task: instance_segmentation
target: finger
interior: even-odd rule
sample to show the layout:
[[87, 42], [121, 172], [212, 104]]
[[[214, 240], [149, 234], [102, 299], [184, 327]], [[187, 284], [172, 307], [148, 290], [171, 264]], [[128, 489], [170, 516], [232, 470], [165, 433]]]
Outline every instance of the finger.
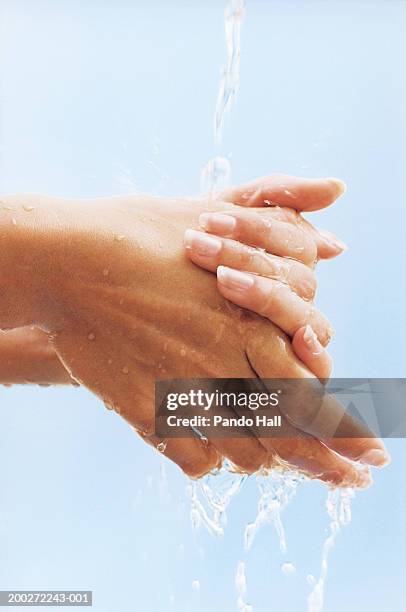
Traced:
[[318, 379], [327, 379], [331, 376], [332, 362], [331, 358], [318, 340], [316, 335], [310, 325], [306, 325], [298, 330], [295, 334], [292, 340], [292, 346], [296, 355], [309, 369]]
[[258, 209], [259, 214], [265, 214], [276, 220], [300, 226], [316, 243], [317, 251], [317, 259], [330, 259], [339, 255], [344, 251], [348, 250], [348, 246], [334, 234], [326, 230], [315, 227], [297, 211], [292, 208], [276, 206], [272, 206], [264, 209]]
[[[382, 441], [374, 436], [361, 422], [354, 419], [334, 396], [324, 392], [323, 388], [304, 365], [295, 356], [288, 338], [273, 325], [259, 320], [257, 324], [260, 328], [247, 337], [246, 355], [252, 369], [261, 379], [278, 379], [278, 384], [286, 385], [287, 389], [291, 383], [288, 379], [293, 379], [293, 389], [300, 392], [290, 396], [285, 393], [283, 402], [279, 403], [279, 409], [292, 426], [320, 440], [333, 451], [348, 459], [381, 468], [391, 460]], [[318, 393], [318, 385], [322, 391]], [[303, 383], [297, 384], [301, 379]]]
[[222, 458], [213, 445], [208, 442], [204, 442], [196, 437], [181, 438], [161, 439], [153, 434], [147, 435], [136, 429], [135, 430], [142, 438], [146, 442], [153, 447], [164, 456], [176, 463], [190, 478], [197, 479], [207, 474], [211, 471], [221, 466]]
[[215, 272], [220, 265], [239, 270], [250, 272], [285, 283], [296, 293], [305, 300], [310, 300], [314, 298], [317, 284], [314, 274], [310, 268], [301, 263], [269, 254], [236, 241], [206, 234], [206, 233], [188, 229], [185, 233], [185, 241], [186, 253], [190, 260], [204, 269]]
[[268, 214], [261, 214], [255, 211], [242, 211], [234, 210], [217, 213], [205, 212], [200, 215], [199, 222], [202, 228], [211, 233], [236, 240], [248, 245], [264, 249], [269, 253], [280, 256], [289, 257], [307, 264], [313, 264], [317, 257], [317, 249], [313, 238], [297, 224], [281, 222]]
[[313, 304], [304, 300], [294, 293], [283, 283], [249, 273], [235, 270], [220, 265], [217, 271], [218, 289], [223, 296], [237, 305], [250, 310], [262, 316], [267, 318], [290, 336], [294, 335], [298, 329], [310, 324], [320, 342], [324, 347], [329, 341], [333, 332], [330, 324], [321, 312], [316, 309]]
[[250, 207], [272, 205], [287, 206], [299, 211], [313, 211], [323, 209], [331, 204], [344, 193], [346, 188], [343, 182], [335, 178], [310, 179], [279, 174], [262, 177], [246, 184], [224, 190], [219, 194], [219, 198], [243, 206]]
[[[297, 429], [291, 438], [268, 439], [268, 443], [272, 446], [275, 453], [283, 462], [287, 462], [292, 466], [310, 478], [320, 480], [334, 486], [366, 488], [373, 482], [367, 465], [362, 468], [333, 452], [315, 438], [301, 434]], [[265, 440], [261, 439], [261, 443], [265, 444]]]

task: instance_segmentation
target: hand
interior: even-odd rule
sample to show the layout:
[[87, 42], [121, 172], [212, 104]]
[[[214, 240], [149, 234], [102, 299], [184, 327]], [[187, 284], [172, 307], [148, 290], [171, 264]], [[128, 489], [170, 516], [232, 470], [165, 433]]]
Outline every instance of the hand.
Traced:
[[[316, 376], [322, 379], [329, 378], [331, 371], [331, 360], [323, 346], [328, 343], [324, 333], [328, 327], [325, 320], [312, 304], [317, 284], [312, 269], [317, 259], [335, 256], [345, 249], [345, 245], [329, 232], [317, 230], [301, 217], [298, 211], [313, 210], [324, 207], [336, 199], [338, 190], [334, 188], [335, 179], [313, 181], [284, 176], [280, 177], [269, 177], [222, 193], [221, 196], [231, 198], [240, 204], [255, 205], [273, 204], [268, 210], [268, 215], [254, 215], [241, 211], [221, 213], [203, 213], [199, 219], [201, 227], [207, 232], [189, 230], [184, 234], [188, 258], [203, 268], [217, 273], [218, 287], [223, 296], [236, 304], [266, 317], [290, 335], [295, 353]], [[357, 458], [350, 448], [356, 448], [367, 440], [340, 438], [333, 444], [337, 452]], [[292, 446], [289, 440], [274, 440], [274, 449], [283, 460], [291, 462]], [[383, 452], [376, 456], [376, 466], [383, 466], [388, 460], [388, 456]], [[297, 210], [278, 208], [277, 203], [285, 204], [290, 200]], [[316, 245], [309, 244], [309, 236], [313, 237]], [[317, 246], [317, 257], [313, 252]]]

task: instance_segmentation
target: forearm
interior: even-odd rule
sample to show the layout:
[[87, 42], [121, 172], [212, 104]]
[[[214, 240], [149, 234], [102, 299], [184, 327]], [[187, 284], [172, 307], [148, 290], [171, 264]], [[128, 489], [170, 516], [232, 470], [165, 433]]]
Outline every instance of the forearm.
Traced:
[[40, 321], [42, 293], [39, 289], [42, 285], [41, 270], [41, 257], [45, 232], [42, 212], [39, 216], [35, 209], [35, 204], [38, 199], [31, 195], [22, 196], [5, 196], [0, 199], [0, 329], [14, 328], [34, 324]]
[[69, 374], [60, 361], [49, 340], [47, 334], [33, 327], [11, 330], [7, 332], [0, 332], [0, 384], [10, 385], [17, 384], [37, 384], [41, 385], [72, 384], [73, 382]]

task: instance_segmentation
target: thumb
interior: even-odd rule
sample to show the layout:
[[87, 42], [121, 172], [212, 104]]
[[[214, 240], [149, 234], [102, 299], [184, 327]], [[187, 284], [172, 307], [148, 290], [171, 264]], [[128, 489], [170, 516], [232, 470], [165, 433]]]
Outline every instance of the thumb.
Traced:
[[330, 205], [346, 191], [345, 183], [335, 178], [312, 179], [278, 174], [262, 177], [243, 185], [229, 188], [221, 192], [218, 197], [224, 200], [229, 201], [241, 206], [254, 207], [271, 205], [276, 206], [289, 207], [301, 212], [306, 212], [320, 210]]

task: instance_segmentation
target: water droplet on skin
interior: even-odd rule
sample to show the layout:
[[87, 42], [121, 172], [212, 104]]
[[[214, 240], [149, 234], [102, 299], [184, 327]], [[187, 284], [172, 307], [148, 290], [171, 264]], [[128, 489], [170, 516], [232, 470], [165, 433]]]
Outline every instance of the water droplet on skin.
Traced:
[[180, 352], [180, 354], [182, 357], [186, 356], [186, 351], [185, 349], [181, 349]]
[[12, 218], [12, 223], [15, 227], [17, 224], [17, 222], [15, 218]]
[[112, 411], [114, 410], [114, 406], [111, 404], [107, 402], [104, 402], [104, 404], [107, 410]]
[[108, 363], [110, 366], [113, 362], [113, 360], [112, 359], [108, 359]]
[[167, 443], [165, 442], [160, 442], [156, 447], [159, 452], [164, 453], [166, 449], [167, 445]]
[[124, 302], [124, 298], [121, 298], [119, 301], [119, 305], [122, 305]]
[[93, 341], [95, 338], [95, 334], [93, 333], [89, 333], [88, 335], [88, 339], [89, 341]]
[[126, 366], [125, 365], [122, 369], [123, 374], [128, 374], [129, 372], [129, 368]]
[[108, 269], [104, 269], [102, 273], [105, 277], [109, 275], [109, 271]]
[[33, 206], [23, 205], [23, 207], [22, 207], [26, 212], [30, 212], [34, 210], [36, 208]]
[[200, 439], [203, 445], [206, 446], [208, 445], [209, 441], [207, 437], [203, 435], [202, 435]]
[[124, 240], [125, 239], [125, 235], [115, 235], [114, 238], [115, 241], [120, 242]]

